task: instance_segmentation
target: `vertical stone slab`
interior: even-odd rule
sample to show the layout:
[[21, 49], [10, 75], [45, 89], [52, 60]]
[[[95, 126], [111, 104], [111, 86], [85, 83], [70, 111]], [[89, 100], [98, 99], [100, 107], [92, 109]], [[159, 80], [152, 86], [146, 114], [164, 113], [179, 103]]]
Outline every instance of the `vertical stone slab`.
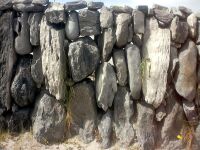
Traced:
[[143, 57], [143, 62], [144, 66], [143, 71], [144, 73], [142, 79], [143, 77], [143, 89], [144, 97], [146, 102], [153, 105], [156, 109], [162, 102], [166, 91], [167, 81], [167, 72], [169, 67], [170, 57], [170, 30], [168, 29], [162, 29], [158, 27], [158, 25], [157, 21], [153, 18], [147, 20], [146, 29], [146, 31], [144, 36], [143, 51], [142, 49]]

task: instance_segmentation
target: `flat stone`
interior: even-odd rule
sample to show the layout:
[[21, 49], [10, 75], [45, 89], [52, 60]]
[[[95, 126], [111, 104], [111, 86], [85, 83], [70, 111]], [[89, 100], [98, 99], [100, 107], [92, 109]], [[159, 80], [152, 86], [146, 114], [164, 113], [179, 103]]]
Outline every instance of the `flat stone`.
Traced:
[[114, 22], [113, 18], [113, 14], [111, 10], [108, 8], [104, 6], [100, 11], [100, 24], [101, 28], [109, 28], [113, 26], [113, 22]]
[[31, 67], [32, 55], [26, 55], [19, 58], [19, 59], [17, 68], [16, 73], [11, 86], [11, 93], [12, 97], [18, 106], [23, 107], [29, 105], [33, 103], [35, 99], [36, 90], [36, 86], [31, 76]]
[[88, 3], [87, 1], [87, 6], [89, 10], [96, 10], [101, 9], [104, 5], [104, 3], [103, 2], [99, 2], [89, 1]]
[[127, 13], [132, 14], [133, 8], [130, 7], [125, 5], [126, 6], [110, 6], [110, 9], [115, 13]]
[[65, 29], [66, 35], [69, 40], [74, 40], [78, 38], [79, 37], [79, 33], [80, 31], [79, 26], [78, 13], [76, 11], [72, 11], [68, 13], [67, 22], [66, 20]]
[[87, 2], [83, 0], [76, 0], [78, 1], [66, 2], [64, 6], [65, 10], [69, 11], [82, 9], [87, 7]]
[[64, 29], [56, 29], [51, 26], [48, 25], [46, 20], [46, 16], [44, 15], [41, 22], [40, 29], [40, 43], [42, 55], [42, 69], [45, 80], [46, 89], [49, 90], [50, 94], [51, 94], [56, 97], [57, 100], [65, 100], [66, 90], [66, 82], [65, 84], [66, 78], [66, 68], [67, 57], [65, 53], [66, 53], [64, 49], [64, 40], [65, 34]]
[[64, 8], [64, 4], [59, 4], [61, 3], [52, 2], [54, 3], [49, 3], [51, 4], [47, 6], [49, 7], [45, 10], [45, 15], [47, 20], [49, 23], [53, 23], [57, 24], [60, 23], [65, 22], [65, 18], [66, 20], [65, 15]]
[[170, 24], [173, 18], [173, 14], [169, 12], [171, 11], [168, 9], [156, 9], [158, 8], [154, 9], [155, 16], [157, 20], [164, 24], [164, 26], [166, 26]]
[[197, 39], [196, 44], [199, 45], [200, 45], [200, 21], [198, 21], [197, 24], [197, 32], [198, 30], [197, 35]]
[[110, 58], [112, 54], [112, 50], [114, 45], [116, 41], [116, 39], [115, 32], [113, 28], [109, 28], [107, 29], [103, 29], [102, 31], [103, 33], [99, 36], [98, 43], [99, 48], [101, 53], [101, 60], [104, 61], [108, 61]]
[[159, 28], [156, 19], [151, 18], [146, 20], [146, 27], [145, 31], [144, 38], [142, 53], [143, 59], [142, 64], [142, 78], [143, 82], [142, 88], [144, 96], [145, 101], [150, 104], [151, 104], [156, 108], [161, 104], [164, 98], [166, 92], [167, 82], [168, 71], [170, 59], [170, 31], [169, 29], [165, 29]]
[[127, 87], [124, 87], [118, 86], [118, 88], [114, 101], [114, 127], [116, 135], [116, 137], [120, 140], [118, 141], [121, 147], [127, 147], [132, 143], [135, 136], [135, 132], [133, 128], [131, 120], [133, 116], [134, 112], [133, 107], [133, 102], [130, 98], [130, 94], [126, 88]]
[[134, 31], [135, 34], [144, 34], [144, 27], [145, 23], [144, 25], [145, 19], [145, 17], [143, 12], [139, 11], [133, 11], [133, 17]]
[[193, 12], [192, 14], [187, 17], [187, 22], [189, 26], [189, 34], [191, 38], [195, 39], [197, 35], [197, 18]]
[[40, 44], [40, 23], [43, 15], [44, 14], [40, 12], [38, 13], [30, 13], [29, 16], [28, 21], [30, 28], [30, 40], [31, 44], [35, 46], [39, 46]]
[[99, 107], [100, 108], [101, 108], [105, 111], [107, 111], [108, 107], [111, 107], [115, 96], [115, 94], [117, 91], [117, 81], [115, 73], [113, 67], [109, 63], [105, 62], [99, 66], [99, 67], [96, 73], [96, 97], [97, 103]]
[[13, 8], [12, 7], [12, 0], [1, 0], [0, 6], [0, 10], [5, 10]]
[[126, 62], [125, 53], [123, 49], [121, 50], [114, 50], [113, 53], [113, 60], [116, 72], [116, 74], [118, 82], [119, 85], [124, 86], [127, 84], [128, 80], [128, 70]]
[[197, 57], [197, 49], [194, 42], [190, 40], [187, 40], [187, 41], [182, 47], [179, 51], [179, 57], [178, 55], [179, 61], [179, 69], [176, 73], [175, 80], [175, 86], [177, 93], [186, 99], [192, 102], [195, 97], [196, 93], [196, 85], [197, 77], [196, 73]]
[[98, 63], [99, 65], [100, 56], [99, 51], [95, 42], [89, 37], [82, 37], [75, 41], [71, 43], [70, 43], [69, 47], [68, 56], [69, 62], [69, 66], [71, 71], [72, 77], [75, 82], [81, 81], [82, 80], [94, 72], [97, 67]]
[[77, 134], [79, 134], [84, 143], [88, 143], [94, 140], [94, 130], [96, 127], [97, 109], [95, 97], [95, 91], [93, 82], [91, 80], [87, 80], [72, 86], [71, 100], [69, 102], [68, 113], [70, 113], [71, 117], [71, 130], [75, 132]]
[[128, 68], [129, 78], [129, 85], [131, 93], [132, 98], [135, 99], [140, 99], [141, 93], [142, 82], [140, 66], [141, 64], [141, 60], [140, 51], [138, 47], [132, 44], [130, 44], [125, 47], [126, 54]]
[[53, 144], [58, 142], [62, 142], [64, 140], [66, 131], [66, 114], [64, 106], [58, 101], [53, 97], [47, 94], [42, 92], [37, 99], [37, 102], [34, 109], [32, 117], [33, 127], [33, 135], [35, 139], [39, 142], [43, 144]]
[[98, 11], [94, 11], [83, 9], [85, 10], [80, 10], [79, 13], [79, 21], [80, 31], [80, 35], [85, 36], [96, 35], [100, 34], [100, 22], [99, 17], [100, 15]]
[[184, 43], [186, 40], [188, 36], [189, 32], [189, 27], [187, 23], [188, 22], [183, 22], [179, 21], [179, 18], [178, 17], [174, 17], [174, 19], [172, 21], [170, 28], [171, 32], [172, 40], [177, 43]]
[[179, 6], [178, 9], [183, 13], [188, 16], [191, 14], [192, 14], [192, 10], [184, 6]]
[[148, 15], [148, 5], [138, 5], [136, 8], [137, 10], [142, 12], [146, 15]]

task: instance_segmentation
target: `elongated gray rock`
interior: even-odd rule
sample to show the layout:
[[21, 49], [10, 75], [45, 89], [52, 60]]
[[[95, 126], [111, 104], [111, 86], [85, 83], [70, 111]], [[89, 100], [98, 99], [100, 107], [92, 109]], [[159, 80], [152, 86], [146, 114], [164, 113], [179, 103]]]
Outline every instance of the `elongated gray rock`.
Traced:
[[99, 67], [96, 74], [96, 98], [98, 106], [104, 110], [105, 111], [107, 111], [108, 107], [111, 107], [114, 99], [115, 94], [117, 91], [117, 85], [116, 76], [113, 67], [109, 63], [105, 62], [99, 66]]
[[139, 33], [142, 34], [140, 33], [144, 34], [144, 30], [145, 26], [144, 21], [145, 23], [145, 17], [143, 12], [139, 11], [133, 11], [133, 19], [134, 29], [134, 33], [137, 34]]
[[187, 17], [187, 22], [189, 26], [189, 34], [191, 38], [195, 39], [197, 34], [197, 18], [193, 12], [192, 14]]
[[140, 65], [141, 65], [141, 60], [140, 51], [138, 47], [132, 44], [128, 44], [125, 49], [126, 51], [126, 55], [128, 68], [129, 78], [129, 85], [131, 93], [132, 98], [135, 99], [140, 99], [141, 91], [142, 81]]
[[98, 11], [94, 11], [83, 9], [85, 10], [80, 10], [79, 13], [79, 18], [80, 34], [83, 36], [97, 35], [100, 34], [100, 28], [99, 13]]
[[80, 83], [76, 84], [72, 87], [71, 99], [69, 102], [68, 112], [69, 114], [70, 112], [72, 121], [71, 122], [71, 130], [80, 135], [81, 139], [86, 143], [88, 143], [94, 140], [94, 130], [96, 126], [97, 112], [96, 113], [97, 107], [96, 109], [95, 91], [93, 82], [90, 81], [92, 80], [87, 81], [87, 80]]
[[108, 8], [104, 6], [100, 11], [100, 24], [101, 28], [109, 28], [113, 26], [113, 22], [114, 22], [113, 18], [113, 14], [111, 10]]
[[78, 1], [66, 2], [64, 6], [65, 10], [68, 11], [77, 10], [82, 9], [87, 7], [87, 2], [83, 0], [80, 0]]
[[71, 43], [70, 43], [69, 47], [68, 56], [69, 62], [69, 66], [71, 71], [72, 77], [75, 82], [81, 81], [82, 80], [94, 72], [99, 62], [100, 58], [100, 55], [97, 46], [93, 40], [89, 37], [82, 37], [75, 41]]
[[127, 13], [132, 14], [133, 8], [130, 7], [126, 5], [124, 6], [110, 6], [111, 10], [115, 13]]
[[135, 8], [137, 8], [137, 10], [142, 12], [146, 15], [148, 15], [148, 5], [139, 5]]
[[40, 23], [43, 15], [44, 14], [40, 12], [38, 13], [30, 13], [29, 16], [28, 21], [30, 28], [30, 41], [32, 45], [37, 46], [40, 44]]
[[185, 19], [186, 17], [180, 10], [175, 7], [173, 7], [172, 6], [171, 11], [175, 17], [176, 16], [177, 16], [182, 19]]
[[115, 32], [113, 28], [109, 28], [107, 29], [103, 29], [103, 33], [99, 36], [98, 43], [99, 49], [100, 47], [101, 56], [101, 60], [104, 61], [108, 61], [110, 58], [112, 54], [112, 50], [114, 45], [116, 41], [116, 39]]
[[197, 24], [197, 32], [198, 30], [197, 35], [197, 40], [196, 42], [199, 46], [200, 42], [200, 21], [198, 21]]
[[6, 10], [12, 8], [12, 0], [1, 0], [0, 5], [0, 10]]
[[126, 61], [125, 54], [124, 50], [114, 50], [113, 55], [113, 60], [116, 72], [116, 74], [118, 82], [119, 85], [124, 86], [127, 84], [128, 78], [128, 70]]
[[67, 57], [65, 53], [64, 46], [64, 29], [55, 29], [51, 26], [47, 25], [46, 17], [44, 15], [41, 22], [40, 31], [40, 43], [42, 55], [42, 69], [45, 79], [46, 90], [47, 88], [51, 94], [56, 97], [56, 99], [60, 100], [64, 100], [65, 99], [66, 89], [66, 82], [65, 84], [66, 78], [66, 61]]
[[143, 50], [142, 48], [143, 58], [143, 62], [142, 60], [143, 68], [142, 70], [143, 74], [143, 82], [142, 91], [143, 89], [144, 98], [147, 103], [151, 104], [156, 108], [162, 103], [166, 91], [167, 81], [167, 72], [169, 67], [170, 57], [170, 30], [168, 29], [162, 29], [158, 27], [158, 23], [155, 19], [151, 18], [152, 19], [147, 19], [146, 27], [146, 31], [144, 37]]
[[15, 50], [18, 54], [23, 55], [28, 54], [32, 52], [32, 49], [30, 41], [30, 27], [28, 23], [28, 19], [29, 15], [27, 12], [24, 12], [20, 15], [22, 16], [18, 18], [18, 21], [21, 27], [21, 30], [19, 26], [18, 29], [17, 35], [18, 35], [15, 40]]
[[154, 11], [156, 19], [166, 26], [170, 24], [173, 18], [173, 14], [171, 13], [169, 9], [155, 8]]
[[59, 142], [61, 142], [64, 140], [66, 131], [66, 114], [64, 106], [61, 104], [54, 98], [46, 93], [41, 93], [37, 100], [37, 102], [34, 109], [32, 117], [33, 127], [33, 135], [37, 141], [43, 144], [51, 144]]
[[94, 10], [94, 11], [102, 8], [104, 4], [103, 2], [99, 2], [89, 1], [88, 3], [87, 1], [87, 6], [89, 10]]
[[72, 11], [68, 13], [67, 21], [65, 25], [65, 29], [66, 35], [69, 40], [74, 40], [78, 38], [79, 36], [80, 29], [79, 28], [78, 13], [76, 11]]
[[132, 143], [135, 136], [135, 132], [133, 128], [132, 123], [131, 121], [134, 113], [133, 106], [133, 102], [130, 98], [130, 94], [125, 87], [118, 86], [118, 88], [114, 101], [114, 125], [116, 136], [119, 140], [120, 146], [125, 147], [127, 147]]
[[175, 80], [175, 86], [177, 93], [186, 99], [192, 102], [195, 97], [196, 93], [196, 85], [197, 77], [196, 73], [197, 57], [197, 50], [196, 46], [194, 42], [190, 40], [187, 40], [187, 41], [182, 47], [180, 50], [178, 58], [179, 58], [179, 69], [176, 73]]
[[191, 14], [192, 14], [192, 10], [184, 6], [179, 6], [178, 9], [183, 13], [188, 16]]

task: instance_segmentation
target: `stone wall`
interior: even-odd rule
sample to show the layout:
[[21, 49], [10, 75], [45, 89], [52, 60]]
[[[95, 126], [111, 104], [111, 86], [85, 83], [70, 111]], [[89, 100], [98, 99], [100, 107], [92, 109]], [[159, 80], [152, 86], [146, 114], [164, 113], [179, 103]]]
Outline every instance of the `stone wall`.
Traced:
[[68, 2], [64, 4], [56, 3], [51, 3], [47, 0], [0, 0], [0, 128], [1, 132], [19, 133], [25, 130], [32, 130], [34, 136], [40, 143], [49, 144], [63, 141], [77, 134], [83, 142], [88, 143], [96, 139], [105, 148], [109, 148], [114, 142], [125, 148], [134, 145], [138, 145], [139, 149], [146, 150], [163, 149], [168, 150], [189, 148], [198, 150], [200, 146], [200, 125], [199, 121], [200, 105], [200, 57], [200, 13], [194, 13], [186, 7], [172, 8], [156, 5], [150, 8], [144, 5], [134, 9], [128, 6], [117, 6], [105, 7], [102, 2], [88, 2], [82, 1]]

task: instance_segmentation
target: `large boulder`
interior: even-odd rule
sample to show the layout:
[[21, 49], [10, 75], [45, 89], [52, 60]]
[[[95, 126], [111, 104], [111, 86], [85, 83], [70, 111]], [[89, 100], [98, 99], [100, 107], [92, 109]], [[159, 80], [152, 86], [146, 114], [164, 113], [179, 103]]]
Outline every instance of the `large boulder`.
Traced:
[[5, 10], [13, 8], [12, 7], [12, 0], [1, 0], [0, 6], [0, 10]]
[[56, 97], [57, 100], [63, 100], [65, 99], [66, 91], [66, 82], [65, 84], [66, 78], [66, 68], [67, 58], [66, 53], [64, 47], [64, 40], [65, 34], [64, 29], [56, 29], [51, 26], [48, 25], [45, 16], [43, 16], [40, 27], [40, 43], [42, 55], [42, 69], [44, 76], [45, 81], [46, 89], [48, 89], [50, 93], [51, 94]]
[[90, 37], [82, 37], [75, 41], [71, 43], [70, 42], [68, 54], [69, 64], [73, 80], [76, 82], [80, 81], [88, 76], [94, 72], [96, 68], [99, 63], [100, 57], [99, 51], [96, 44], [95, 43]]
[[113, 14], [111, 10], [110, 9], [106, 7], [102, 7], [102, 9], [100, 11], [100, 24], [101, 28], [109, 28], [113, 26], [113, 22], [114, 22], [113, 18]]
[[142, 81], [141, 67], [141, 60], [140, 51], [138, 47], [132, 44], [128, 44], [130, 45], [127, 45], [125, 49], [126, 49], [126, 55], [128, 68], [129, 78], [129, 85], [131, 93], [132, 98], [135, 99], [140, 99], [141, 93]]
[[76, 133], [74, 134], [79, 134], [82, 140], [86, 143], [88, 143], [94, 140], [94, 131], [96, 127], [97, 113], [97, 109], [95, 97], [95, 91], [93, 82], [87, 80], [80, 83], [75, 84], [72, 88], [71, 91], [71, 99], [69, 99], [68, 112], [71, 116], [71, 123], [70, 121], [71, 130]]
[[87, 2], [83, 0], [80, 1], [66, 2], [64, 6], [65, 10], [68, 11], [77, 10], [82, 9], [87, 7]]
[[189, 34], [191, 38], [195, 39], [197, 34], [197, 18], [193, 12], [192, 14], [187, 17], [187, 22], [189, 26]]
[[114, 68], [109, 63], [105, 62], [99, 66], [99, 67], [96, 73], [96, 98], [98, 106], [104, 110], [105, 111], [107, 111], [108, 107], [111, 107], [115, 96], [115, 94], [117, 91], [117, 85], [116, 76], [114, 70]]
[[133, 10], [133, 8], [131, 8], [131, 7], [126, 5], [122, 6], [118, 6], [114, 5], [116, 6], [110, 6], [110, 9], [115, 13], [125, 13], [132, 14]]
[[135, 34], [144, 34], [145, 22], [145, 16], [143, 12], [139, 11], [135, 10], [137, 11], [133, 11], [133, 17], [134, 31]]
[[197, 59], [197, 48], [194, 42], [190, 40], [187, 40], [187, 41], [182, 47], [180, 50], [178, 58], [179, 58], [179, 69], [176, 73], [175, 78], [175, 86], [177, 93], [186, 99], [192, 102], [195, 97], [196, 93], [196, 87], [197, 77], [196, 73]]
[[87, 6], [89, 10], [94, 10], [94, 11], [102, 8], [104, 4], [103, 2], [99, 2], [89, 1], [88, 3], [87, 1]]
[[43, 144], [50, 144], [63, 141], [65, 136], [66, 126], [66, 114], [64, 106], [60, 103], [55, 98], [51, 96], [46, 93], [41, 93], [37, 100], [37, 102], [34, 109], [32, 117], [33, 127], [33, 135], [36, 139], [39, 142]]
[[143, 89], [144, 98], [147, 103], [151, 104], [156, 108], [161, 104], [164, 98], [166, 92], [167, 82], [168, 71], [170, 60], [170, 30], [168, 29], [163, 29], [158, 27], [158, 25], [157, 21], [153, 18], [149, 19], [147, 19], [145, 32], [144, 39], [143, 47], [142, 51], [143, 55], [142, 68], [143, 75], [142, 76], [143, 82], [142, 91]]

